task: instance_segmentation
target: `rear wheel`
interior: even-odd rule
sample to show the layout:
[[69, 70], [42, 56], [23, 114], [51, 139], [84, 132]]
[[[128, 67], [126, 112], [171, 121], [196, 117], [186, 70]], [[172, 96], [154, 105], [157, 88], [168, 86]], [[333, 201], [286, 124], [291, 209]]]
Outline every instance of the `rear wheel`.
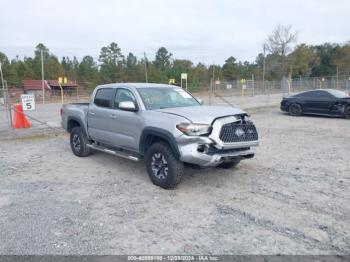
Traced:
[[174, 188], [180, 181], [184, 172], [184, 163], [176, 159], [171, 149], [166, 143], [160, 142], [152, 145], [147, 151], [145, 159], [147, 170], [152, 183], [165, 189]]
[[349, 106], [345, 108], [345, 112], [343, 113], [345, 113], [345, 117], [346, 119], [350, 119], [350, 106]]
[[289, 111], [290, 115], [295, 116], [300, 116], [302, 113], [302, 108], [300, 104], [294, 103], [289, 106]]
[[87, 148], [88, 140], [82, 128], [80, 127], [75, 127], [71, 130], [70, 137], [70, 143], [72, 151], [76, 156], [83, 157], [90, 155], [91, 151], [91, 150], [88, 146]]
[[235, 167], [240, 163], [240, 159], [236, 159], [238, 160], [235, 160], [231, 162], [226, 162], [222, 163], [219, 165], [218, 166], [218, 167], [226, 169], [234, 168]]

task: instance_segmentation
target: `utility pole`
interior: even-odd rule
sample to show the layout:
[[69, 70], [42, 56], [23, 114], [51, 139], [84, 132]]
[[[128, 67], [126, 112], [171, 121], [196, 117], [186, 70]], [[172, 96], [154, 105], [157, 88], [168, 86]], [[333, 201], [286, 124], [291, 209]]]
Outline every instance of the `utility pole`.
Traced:
[[43, 50], [41, 50], [41, 62], [42, 78], [42, 103], [45, 104], [45, 90], [44, 86], [45, 88], [44, 81], [44, 70], [43, 55]]
[[146, 54], [144, 51], [144, 55], [145, 63], [144, 65], [145, 69], [145, 75], [146, 83], [148, 83], [148, 79], [147, 68], [147, 61]]

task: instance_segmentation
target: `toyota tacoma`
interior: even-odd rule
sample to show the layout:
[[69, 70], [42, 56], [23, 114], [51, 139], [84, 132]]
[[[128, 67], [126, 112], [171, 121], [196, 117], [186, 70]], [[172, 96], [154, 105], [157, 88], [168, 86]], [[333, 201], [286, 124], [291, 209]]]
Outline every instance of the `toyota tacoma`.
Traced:
[[203, 106], [201, 100], [194, 97], [186, 91], [179, 87], [171, 85], [146, 83], [116, 83], [97, 86], [92, 94], [90, 103], [65, 104], [61, 109], [62, 127], [70, 133], [70, 143], [72, 151], [76, 156], [85, 157], [89, 155], [93, 149], [135, 161], [144, 160], [151, 181], [156, 185], [166, 189], [175, 187], [179, 183], [184, 172], [184, 164], [202, 167], [217, 167], [228, 168], [235, 167], [241, 160], [252, 158], [254, 154], [253, 147], [258, 145], [258, 134], [255, 126], [246, 113], [238, 108], [219, 106]]

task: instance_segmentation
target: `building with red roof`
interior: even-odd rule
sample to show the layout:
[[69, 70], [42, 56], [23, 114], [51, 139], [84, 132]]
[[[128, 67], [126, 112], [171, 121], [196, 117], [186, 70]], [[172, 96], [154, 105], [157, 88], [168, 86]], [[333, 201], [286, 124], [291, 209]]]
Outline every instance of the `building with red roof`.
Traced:
[[[59, 84], [58, 80], [45, 80], [44, 83], [45, 96], [49, 97], [54, 96], [60, 96], [61, 94], [61, 86], [64, 92], [64, 95], [71, 95], [76, 93], [77, 91], [78, 85], [74, 82], [69, 80], [65, 83]], [[42, 97], [43, 88], [42, 84], [42, 80], [23, 80], [22, 83], [22, 87], [24, 91], [25, 94], [34, 94], [37, 98]]]

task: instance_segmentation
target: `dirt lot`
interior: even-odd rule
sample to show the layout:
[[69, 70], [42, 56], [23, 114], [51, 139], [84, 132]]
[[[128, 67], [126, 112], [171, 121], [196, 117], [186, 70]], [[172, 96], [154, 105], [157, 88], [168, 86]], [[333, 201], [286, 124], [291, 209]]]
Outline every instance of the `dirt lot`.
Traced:
[[252, 116], [260, 132], [261, 144], [254, 159], [243, 161], [236, 169], [230, 170], [213, 169], [195, 170], [188, 168], [185, 177], [176, 190], [167, 191], [153, 186], [149, 180], [143, 163], [135, 163], [97, 152], [87, 158], [78, 158], [72, 155], [66, 135], [16, 140], [0, 141], [0, 254], [177, 254], [181, 253], [196, 254], [201, 253], [224, 254], [350, 254], [350, 141], [350, 122], [345, 120], [315, 117], [290, 117], [275, 110], [257, 113]]

